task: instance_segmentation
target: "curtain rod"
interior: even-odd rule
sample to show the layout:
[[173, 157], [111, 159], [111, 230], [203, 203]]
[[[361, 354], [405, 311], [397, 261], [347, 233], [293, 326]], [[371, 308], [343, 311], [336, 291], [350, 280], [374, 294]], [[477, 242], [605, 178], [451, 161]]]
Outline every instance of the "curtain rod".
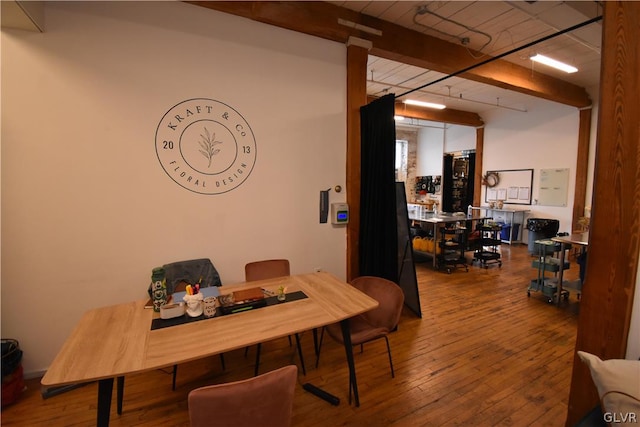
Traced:
[[547, 36], [501, 54], [471, 66], [465, 68], [426, 84], [396, 96], [396, 99], [422, 89], [429, 86], [464, 73], [473, 69], [509, 55], [560, 35], [573, 31], [582, 27], [598, 21], [602, 19], [602, 15], [596, 17]]

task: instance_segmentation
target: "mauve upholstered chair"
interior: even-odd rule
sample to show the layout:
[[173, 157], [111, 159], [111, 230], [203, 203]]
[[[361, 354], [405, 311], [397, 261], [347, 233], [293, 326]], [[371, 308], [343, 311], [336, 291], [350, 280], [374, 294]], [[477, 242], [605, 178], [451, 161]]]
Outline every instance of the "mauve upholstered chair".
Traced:
[[[290, 276], [290, 262], [286, 259], [268, 259], [270, 260], [265, 260], [250, 262], [245, 265], [245, 281], [249, 282], [287, 276]], [[306, 371], [300, 343], [300, 339], [298, 334], [295, 335], [302, 370], [304, 375], [306, 375]], [[255, 369], [255, 375], [258, 375], [261, 349], [261, 345], [260, 342], [257, 346]], [[289, 337], [289, 344], [292, 344], [290, 335]], [[245, 350], [245, 356], [247, 353], [248, 347]]]
[[[361, 276], [351, 282], [352, 286], [378, 301], [379, 307], [349, 319], [352, 345], [360, 345], [362, 350], [362, 344], [378, 339], [385, 338], [391, 371], [391, 376], [395, 377], [389, 342], [387, 335], [396, 328], [400, 319], [404, 302], [404, 294], [401, 288], [395, 283], [383, 278], [371, 276]], [[338, 323], [326, 326], [327, 333], [339, 343], [344, 344], [341, 327]], [[316, 367], [319, 361], [320, 349], [322, 342], [322, 334], [317, 352]]]
[[286, 259], [272, 259], [266, 260], [252, 262], [245, 264], [245, 281], [254, 281], [286, 276], [290, 276], [290, 262]]
[[291, 425], [292, 410], [297, 378], [297, 367], [293, 364], [249, 379], [223, 384], [202, 387], [192, 390], [188, 396], [188, 406], [190, 423], [191, 427], [206, 427], [210, 426], [223, 427], [250, 427], [263, 426], [286, 427]]

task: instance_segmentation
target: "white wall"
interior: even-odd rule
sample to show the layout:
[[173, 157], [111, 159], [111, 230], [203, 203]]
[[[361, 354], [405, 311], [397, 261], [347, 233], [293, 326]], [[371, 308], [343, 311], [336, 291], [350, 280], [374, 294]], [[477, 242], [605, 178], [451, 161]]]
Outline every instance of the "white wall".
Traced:
[[[83, 313], [90, 308], [144, 298], [153, 267], [177, 260], [210, 257], [226, 285], [243, 280], [245, 262], [279, 256], [291, 259], [293, 274], [319, 267], [345, 278], [345, 229], [318, 223], [318, 191], [345, 184], [346, 109], [346, 48], [342, 45], [179, 2], [46, 2], [46, 32], [42, 34], [7, 29], [2, 36], [2, 336], [18, 339], [25, 353], [23, 362], [27, 375], [45, 370]], [[179, 186], [167, 176], [158, 161], [154, 141], [156, 129], [165, 112], [181, 101], [199, 97], [215, 99], [237, 109], [250, 125], [257, 140], [257, 160], [251, 176], [234, 191], [217, 195], [198, 195]], [[331, 192], [331, 202], [346, 200], [344, 195]]]
[[[528, 218], [552, 218], [560, 220], [560, 231], [571, 232], [573, 199], [575, 191], [575, 176], [578, 139], [579, 111], [575, 108], [532, 98], [525, 113], [494, 109], [482, 115], [486, 124], [484, 136], [483, 173], [489, 170], [533, 169], [532, 205], [506, 205], [518, 209], [529, 209]], [[566, 208], [537, 205], [540, 170], [549, 168], [570, 169]], [[480, 200], [484, 201], [484, 186]]]
[[444, 128], [424, 127], [418, 130], [417, 156], [416, 176], [442, 175], [442, 164], [444, 141]]
[[445, 132], [444, 153], [452, 153], [467, 150], [475, 150], [477, 138], [476, 135], [476, 131], [475, 127], [455, 125], [448, 125]]

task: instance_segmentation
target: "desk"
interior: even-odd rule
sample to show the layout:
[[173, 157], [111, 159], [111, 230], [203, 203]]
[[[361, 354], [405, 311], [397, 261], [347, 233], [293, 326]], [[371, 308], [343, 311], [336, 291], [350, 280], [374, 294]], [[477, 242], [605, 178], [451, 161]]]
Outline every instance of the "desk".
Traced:
[[241, 289], [259, 286], [274, 291], [280, 286], [286, 286], [289, 292], [303, 291], [308, 298], [286, 303], [151, 331], [151, 320], [159, 314], [144, 308], [146, 299], [92, 310], [85, 313], [43, 377], [41, 385], [48, 387], [99, 380], [98, 395], [97, 426], [108, 426], [114, 378], [183, 363], [339, 322], [341, 323], [351, 385], [357, 407], [359, 401], [348, 319], [378, 306], [378, 302], [327, 272], [319, 272], [271, 279], [222, 287], [221, 294]]
[[[589, 235], [588, 231], [583, 233], [576, 233], [566, 236], [559, 236], [551, 238], [552, 241], [558, 242], [561, 244], [560, 257], [560, 267], [564, 266], [566, 249], [566, 244], [573, 244], [578, 245], [584, 248], [588, 247]], [[557, 287], [558, 296], [562, 295], [562, 290], [565, 285], [563, 281], [563, 272], [564, 268], [560, 268], [558, 275], [558, 282]], [[557, 302], [559, 306], [561, 297], [558, 297]], [[581, 288], [576, 290], [581, 290]]]

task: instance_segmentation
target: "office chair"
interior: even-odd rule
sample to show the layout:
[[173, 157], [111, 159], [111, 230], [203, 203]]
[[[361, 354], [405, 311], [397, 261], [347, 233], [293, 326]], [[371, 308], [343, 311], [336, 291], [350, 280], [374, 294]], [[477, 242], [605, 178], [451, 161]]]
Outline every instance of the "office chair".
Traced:
[[[362, 353], [363, 344], [377, 339], [384, 338], [386, 342], [392, 378], [395, 377], [394, 372], [389, 342], [387, 335], [396, 328], [400, 318], [404, 302], [404, 293], [397, 284], [384, 278], [369, 276], [362, 276], [352, 280], [351, 285], [379, 302], [379, 307], [349, 319], [352, 345], [360, 345]], [[340, 323], [335, 323], [327, 326], [323, 329], [317, 351], [316, 368], [319, 361], [321, 347], [325, 329], [330, 336], [339, 343], [344, 344]]]
[[[222, 285], [219, 274], [209, 258], [201, 258], [170, 263], [162, 266], [165, 272], [167, 291], [170, 295], [176, 292], [184, 291], [186, 284], [193, 284], [200, 283], [201, 287], [217, 286], [218, 287]], [[172, 390], [175, 390], [178, 365], [174, 365], [172, 379]], [[224, 355], [220, 354], [221, 365], [223, 370], [225, 369]]]
[[[201, 258], [175, 262], [163, 265], [167, 282], [167, 292], [172, 294], [176, 292], [184, 291], [185, 285], [190, 284], [200, 283], [200, 287], [205, 288], [211, 286], [222, 286], [222, 282], [220, 279], [220, 275], [209, 258]], [[178, 374], [178, 365], [173, 365], [173, 377], [171, 385], [171, 390], [176, 390], [176, 378]], [[220, 362], [223, 371], [225, 369], [224, 358], [224, 354], [220, 354]]]
[[[271, 259], [269, 260], [265, 260], [252, 262], [245, 264], [245, 281], [249, 282], [279, 277], [290, 276], [290, 262], [286, 259]], [[299, 336], [296, 332], [295, 337], [302, 370], [305, 376], [306, 372]], [[255, 368], [255, 375], [258, 375], [261, 347], [261, 343], [257, 343], [257, 348]], [[245, 355], [247, 354], [248, 348], [245, 348]], [[291, 338], [289, 335], [289, 342], [291, 346]]]
[[[164, 265], [167, 293], [170, 295], [175, 292], [184, 291], [185, 285], [190, 284], [200, 283], [201, 287], [216, 286], [221, 286], [220, 276], [210, 260], [206, 258], [175, 262]], [[117, 378], [117, 413], [122, 414], [122, 408], [124, 389], [124, 377], [122, 376]], [[175, 390], [178, 366], [174, 364], [172, 376], [172, 390]], [[222, 369], [225, 369], [224, 355], [220, 354]], [[151, 296], [151, 286], [149, 286], [149, 292]]]
[[170, 294], [185, 289], [180, 289], [181, 285], [184, 286], [184, 283], [191, 284], [200, 283], [201, 287], [217, 286], [218, 287], [222, 285], [220, 277], [217, 271], [213, 265], [210, 259], [206, 258], [197, 259], [175, 262], [163, 265], [165, 272], [167, 291]]
[[252, 427], [262, 425], [268, 425], [282, 427], [287, 427], [291, 425], [292, 410], [297, 377], [297, 366], [289, 365], [267, 373], [244, 380], [222, 384], [202, 387], [192, 390], [188, 396], [188, 404], [190, 427], [208, 427], [213, 425], [223, 427]]

